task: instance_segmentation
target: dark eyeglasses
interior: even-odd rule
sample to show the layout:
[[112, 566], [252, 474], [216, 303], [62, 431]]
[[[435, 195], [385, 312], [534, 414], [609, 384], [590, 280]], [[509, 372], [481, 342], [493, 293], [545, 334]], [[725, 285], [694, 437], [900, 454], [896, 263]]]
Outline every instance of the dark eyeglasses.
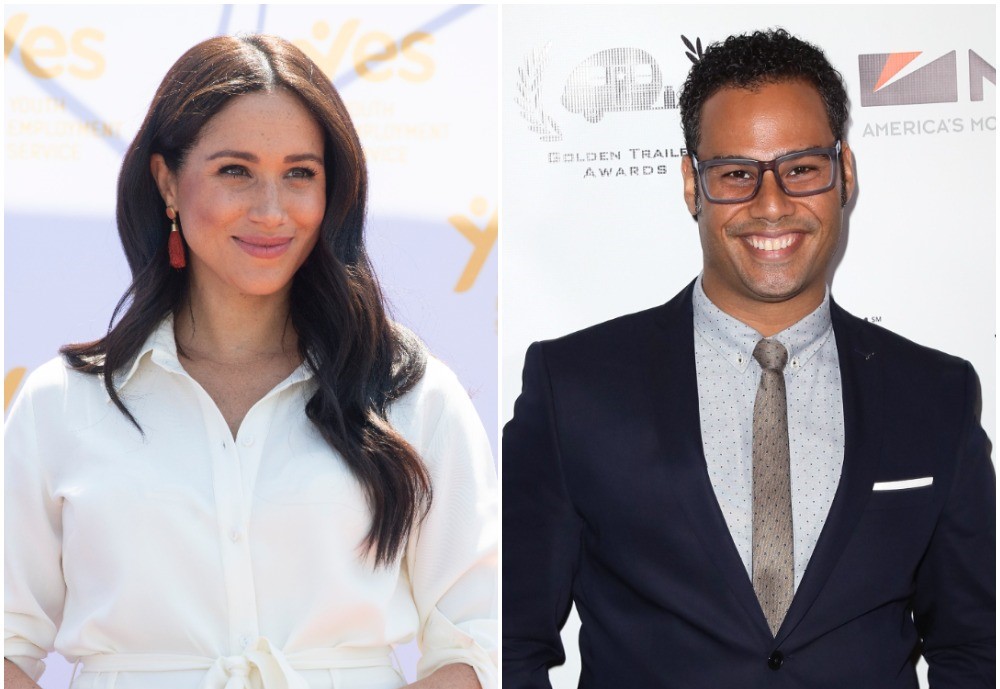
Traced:
[[772, 171], [779, 186], [785, 194], [794, 197], [802, 197], [822, 193], [832, 189], [836, 181], [837, 162], [841, 151], [841, 143], [839, 139], [832, 148], [814, 148], [787, 154], [766, 162], [752, 159], [736, 158], [721, 158], [700, 162], [693, 153], [691, 157], [697, 170], [703, 194], [710, 202], [725, 204], [746, 202], [754, 198], [760, 189], [764, 172], [768, 170]]

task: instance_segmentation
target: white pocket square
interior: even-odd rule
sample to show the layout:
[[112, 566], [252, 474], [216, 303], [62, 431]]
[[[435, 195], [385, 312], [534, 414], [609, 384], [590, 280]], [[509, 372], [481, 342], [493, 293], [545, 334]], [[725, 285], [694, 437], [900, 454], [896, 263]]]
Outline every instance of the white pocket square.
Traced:
[[900, 490], [924, 487], [932, 485], [933, 481], [932, 476], [918, 478], [894, 481], [876, 482], [873, 486], [873, 491], [887, 491]]

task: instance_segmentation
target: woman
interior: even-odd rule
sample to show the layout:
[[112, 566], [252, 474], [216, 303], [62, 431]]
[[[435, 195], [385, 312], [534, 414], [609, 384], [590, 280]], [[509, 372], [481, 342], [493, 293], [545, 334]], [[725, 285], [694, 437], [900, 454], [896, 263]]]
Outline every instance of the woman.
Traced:
[[133, 279], [103, 340], [62, 348], [63, 356], [34, 372], [11, 411], [6, 432], [6, 548], [5, 680], [10, 687], [33, 686], [49, 648], [81, 664], [73, 687], [386, 688], [406, 684], [392, 662], [392, 646], [417, 636], [422, 652], [416, 687], [491, 687], [496, 683], [495, 487], [488, 445], [472, 405], [452, 374], [425, 353], [417, 340], [387, 319], [362, 239], [367, 179], [359, 141], [342, 102], [320, 69], [291, 44], [271, 36], [217, 37], [192, 48], [169, 70], [123, 163], [118, 190], [118, 226]]

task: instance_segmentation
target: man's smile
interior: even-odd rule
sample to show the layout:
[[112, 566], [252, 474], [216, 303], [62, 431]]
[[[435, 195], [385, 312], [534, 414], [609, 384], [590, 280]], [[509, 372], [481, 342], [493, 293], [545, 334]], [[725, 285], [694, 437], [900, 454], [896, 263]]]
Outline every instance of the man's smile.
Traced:
[[802, 235], [797, 232], [794, 232], [776, 236], [749, 235], [741, 238], [755, 250], [772, 254], [781, 252], [790, 253], [792, 251], [784, 251], [796, 247]]

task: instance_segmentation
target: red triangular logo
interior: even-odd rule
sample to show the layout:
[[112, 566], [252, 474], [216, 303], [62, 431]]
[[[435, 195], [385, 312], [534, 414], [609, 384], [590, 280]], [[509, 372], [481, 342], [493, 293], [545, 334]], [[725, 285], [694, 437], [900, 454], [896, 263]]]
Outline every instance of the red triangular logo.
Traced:
[[877, 82], [872, 90], [873, 94], [881, 88], [894, 76], [908, 64], [921, 54], [921, 50], [916, 52], [896, 53], [890, 54]]

